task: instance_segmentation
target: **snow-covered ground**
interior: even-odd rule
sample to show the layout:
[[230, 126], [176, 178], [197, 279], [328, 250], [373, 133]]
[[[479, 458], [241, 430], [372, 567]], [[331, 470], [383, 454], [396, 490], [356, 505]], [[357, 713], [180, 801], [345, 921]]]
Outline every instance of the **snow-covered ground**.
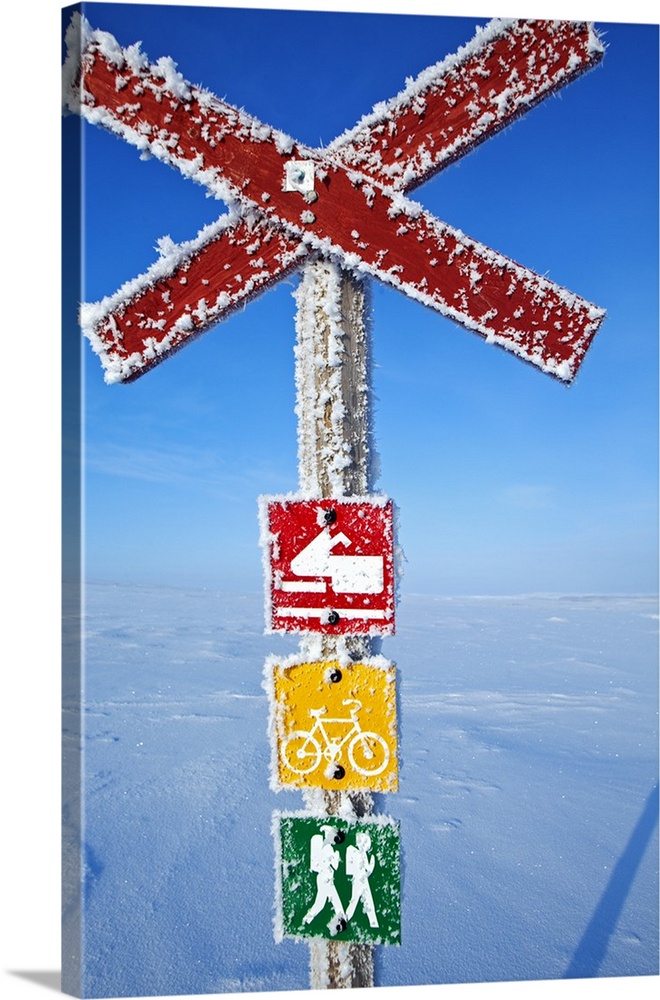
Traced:
[[[406, 596], [398, 609], [397, 635], [382, 642], [382, 654], [398, 663], [401, 773], [399, 794], [377, 797], [376, 810], [400, 820], [403, 855], [402, 946], [376, 949], [376, 983], [387, 985], [658, 975], [657, 601], [653, 598], [564, 596], [443, 598]], [[263, 635], [262, 595], [97, 584], [88, 587], [84, 708], [84, 988], [90, 997], [307, 989], [309, 948], [302, 942], [273, 942], [274, 848], [271, 836], [271, 812], [303, 808], [300, 793], [273, 793], [268, 786], [267, 699], [261, 684], [264, 657], [296, 650], [295, 638]]]

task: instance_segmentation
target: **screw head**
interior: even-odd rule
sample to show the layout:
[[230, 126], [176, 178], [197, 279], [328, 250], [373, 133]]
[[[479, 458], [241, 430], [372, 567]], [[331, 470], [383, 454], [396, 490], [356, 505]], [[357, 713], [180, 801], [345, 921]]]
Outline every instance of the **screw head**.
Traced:
[[337, 830], [334, 837], [334, 843], [339, 844], [343, 843], [345, 839], [345, 833], [341, 830]]
[[345, 777], [346, 772], [343, 766], [337, 764], [334, 769], [333, 778], [337, 780], [340, 780]]
[[339, 614], [335, 611], [331, 611], [328, 615], [328, 624], [334, 625], [338, 623], [340, 618]]
[[329, 679], [331, 683], [337, 683], [341, 681], [343, 676], [341, 670], [337, 669], [333, 669], [329, 675]]
[[333, 524], [337, 519], [337, 512], [333, 509], [329, 509], [324, 512], [324, 520], [327, 525]]

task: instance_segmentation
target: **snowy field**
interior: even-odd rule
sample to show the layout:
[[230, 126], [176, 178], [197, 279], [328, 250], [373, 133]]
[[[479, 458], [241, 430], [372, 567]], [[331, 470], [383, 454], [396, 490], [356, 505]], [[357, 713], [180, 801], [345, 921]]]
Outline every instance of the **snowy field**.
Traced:
[[[403, 945], [376, 950], [376, 983], [383, 986], [595, 977], [649, 976], [658, 974], [657, 600], [643, 597], [587, 597], [435, 598], [408, 596], [399, 606], [396, 636], [382, 642], [382, 652], [399, 667], [400, 793], [377, 798], [375, 810], [400, 820], [403, 854]], [[94, 584], [88, 588], [84, 723], [85, 989], [89, 997], [295, 990], [308, 987], [308, 946], [273, 942], [273, 810], [301, 810], [300, 793], [273, 793], [268, 788], [267, 699], [261, 685], [264, 658], [296, 650], [294, 638], [262, 635], [262, 595]]]

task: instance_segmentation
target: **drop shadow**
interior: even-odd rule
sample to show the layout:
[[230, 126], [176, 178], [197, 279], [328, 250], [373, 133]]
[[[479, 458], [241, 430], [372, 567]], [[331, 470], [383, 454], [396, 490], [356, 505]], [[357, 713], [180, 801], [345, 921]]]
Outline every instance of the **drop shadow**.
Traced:
[[562, 978], [567, 979], [589, 978], [597, 976], [625, 902], [646, 849], [658, 821], [659, 790], [657, 783], [648, 796], [641, 814], [623, 851], [613, 870], [608, 883]]
[[61, 972], [58, 970], [51, 971], [41, 970], [6, 970], [12, 975], [28, 980], [46, 988], [57, 992], [61, 992]]

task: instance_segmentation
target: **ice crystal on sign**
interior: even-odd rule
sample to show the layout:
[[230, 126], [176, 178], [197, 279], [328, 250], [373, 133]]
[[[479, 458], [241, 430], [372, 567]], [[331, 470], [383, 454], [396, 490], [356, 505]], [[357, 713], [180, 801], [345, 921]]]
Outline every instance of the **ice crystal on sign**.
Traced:
[[176, 247], [176, 245], [169, 235], [164, 235], [157, 240], [156, 247], [161, 258], [167, 258], [171, 256]]

